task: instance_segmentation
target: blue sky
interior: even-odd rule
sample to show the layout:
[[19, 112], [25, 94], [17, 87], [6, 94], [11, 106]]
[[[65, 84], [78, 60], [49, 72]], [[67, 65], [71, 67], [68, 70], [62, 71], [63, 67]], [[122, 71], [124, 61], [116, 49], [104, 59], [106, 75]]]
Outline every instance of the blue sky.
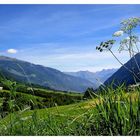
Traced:
[[[96, 71], [109, 68], [115, 68], [120, 67], [119, 63], [107, 52], [101, 53], [97, 52], [95, 48], [100, 42], [112, 38], [112, 34], [120, 28], [120, 22], [124, 19], [135, 16], [139, 16], [140, 10], [140, 5], [0, 5], [0, 55], [3, 55], [12, 57], [38, 64], [58, 69], [62, 71], [76, 71], [83, 70]], [[118, 46], [116, 45], [113, 49], [117, 56], [125, 63], [129, 59], [126, 53], [122, 54], [117, 53]]]

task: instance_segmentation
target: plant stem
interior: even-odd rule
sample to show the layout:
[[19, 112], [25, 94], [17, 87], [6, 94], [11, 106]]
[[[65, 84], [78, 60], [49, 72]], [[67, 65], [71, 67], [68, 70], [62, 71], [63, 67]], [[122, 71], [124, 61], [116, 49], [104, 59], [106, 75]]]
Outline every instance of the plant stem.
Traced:
[[139, 77], [131, 70], [124, 65], [116, 56], [111, 50], [110, 48], [109, 50], [111, 53], [120, 64], [127, 70], [135, 76], [135, 78], [136, 78], [140, 81]]

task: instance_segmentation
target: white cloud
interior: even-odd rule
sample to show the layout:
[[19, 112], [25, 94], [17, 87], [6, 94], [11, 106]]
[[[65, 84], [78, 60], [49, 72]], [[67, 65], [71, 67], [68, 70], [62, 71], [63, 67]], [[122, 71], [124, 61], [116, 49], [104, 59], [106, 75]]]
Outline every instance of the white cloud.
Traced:
[[18, 51], [15, 49], [9, 49], [8, 48], [7, 53], [13, 54], [16, 54]]

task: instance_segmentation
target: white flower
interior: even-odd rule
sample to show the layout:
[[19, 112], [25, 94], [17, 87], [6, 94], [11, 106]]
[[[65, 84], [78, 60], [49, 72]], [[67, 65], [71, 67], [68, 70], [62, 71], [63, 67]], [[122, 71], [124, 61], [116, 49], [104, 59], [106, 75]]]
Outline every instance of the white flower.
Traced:
[[112, 35], [118, 37], [123, 35], [123, 31], [119, 30], [121, 31], [117, 31]]
[[129, 42], [130, 38], [131, 37], [126, 37], [126, 41], [127, 39]]

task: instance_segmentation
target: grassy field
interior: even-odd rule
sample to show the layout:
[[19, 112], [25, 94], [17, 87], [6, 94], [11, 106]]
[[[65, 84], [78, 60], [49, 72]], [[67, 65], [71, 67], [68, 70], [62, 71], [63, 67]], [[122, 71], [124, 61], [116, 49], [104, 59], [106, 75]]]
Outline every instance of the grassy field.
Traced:
[[[74, 136], [74, 132], [72, 129], [73, 132], [69, 132], [71, 130], [67, 128], [71, 128], [74, 126], [75, 128], [75, 123], [78, 122], [78, 123], [81, 122], [82, 123], [85, 118], [85, 116], [93, 113], [94, 112], [93, 108], [95, 107], [95, 100], [89, 100], [91, 101], [87, 101], [75, 104], [62, 106], [58, 106], [50, 108], [45, 109], [41, 109], [29, 111], [17, 112], [15, 114], [11, 114], [5, 118], [1, 120], [0, 125], [4, 127], [1, 127], [1, 132], [3, 129], [5, 133], [5, 130], [2, 128], [6, 128], [6, 129], [8, 133], [10, 126], [7, 130], [6, 126], [8, 126], [12, 123], [12, 127], [13, 131], [10, 133], [14, 135], [19, 135], [36, 135], [36, 133], [38, 133], [37, 135], [68, 135], [73, 133]], [[21, 130], [16, 128], [21, 128], [21, 123], [23, 126], [21, 132], [19, 132]], [[36, 131], [40, 131], [40, 132], [36, 132]], [[17, 131], [18, 129], [18, 132], [15, 132]], [[2, 134], [4, 134], [3, 131]], [[32, 128], [29, 127], [31, 126]], [[18, 116], [17, 114], [18, 112]], [[30, 132], [29, 130], [30, 128]], [[42, 130], [43, 128], [43, 132]], [[59, 128], [59, 132], [58, 130]], [[14, 134], [13, 132], [14, 130]]]
[[9, 112], [10, 108], [9, 109], [9, 104], [13, 104], [14, 108], [14, 111], [21, 110], [27, 107], [27, 106], [31, 108], [33, 110], [39, 108], [37, 109], [52, 107], [58, 105], [67, 105], [73, 103], [80, 102], [82, 99], [82, 94], [67, 93], [63, 92], [50, 90], [38, 88], [33, 88], [33, 92], [32, 90], [27, 90], [27, 87], [19, 91], [15, 91], [11, 92], [10, 90], [0, 90], [0, 111], [3, 112]]
[[93, 99], [69, 105], [61, 106], [56, 106], [51, 108], [31, 110], [25, 110], [27, 109], [21, 111], [15, 112], [0, 120], [0, 126], [1, 124], [0, 131], [0, 135], [90, 135], [140, 135], [140, 94], [138, 90], [133, 93], [128, 93], [121, 88], [115, 89], [117, 90], [110, 89], [103, 91], [102, 95], [100, 95]]

